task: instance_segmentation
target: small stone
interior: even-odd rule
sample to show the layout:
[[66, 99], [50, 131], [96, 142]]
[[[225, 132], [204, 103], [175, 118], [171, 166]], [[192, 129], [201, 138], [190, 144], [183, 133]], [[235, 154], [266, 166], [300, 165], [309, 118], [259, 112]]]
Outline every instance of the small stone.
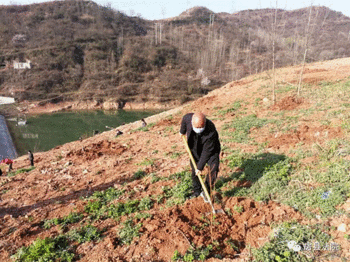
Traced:
[[341, 232], [344, 232], [345, 233], [347, 229], [347, 228], [346, 224], [343, 223], [339, 225], [337, 230]]
[[65, 167], [67, 167], [73, 163], [70, 161], [69, 161], [65, 163], [64, 166]]
[[8, 220], [12, 218], [12, 215], [8, 215], [8, 214], [3, 217], [5, 218], [3, 219]]

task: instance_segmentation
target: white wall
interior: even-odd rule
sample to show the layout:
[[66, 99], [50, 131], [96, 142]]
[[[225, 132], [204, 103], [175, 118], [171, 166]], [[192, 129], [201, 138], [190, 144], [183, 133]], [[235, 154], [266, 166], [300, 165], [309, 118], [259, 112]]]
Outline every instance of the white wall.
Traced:
[[0, 96], [0, 105], [3, 104], [10, 104], [15, 103], [15, 99], [10, 97], [6, 97]]

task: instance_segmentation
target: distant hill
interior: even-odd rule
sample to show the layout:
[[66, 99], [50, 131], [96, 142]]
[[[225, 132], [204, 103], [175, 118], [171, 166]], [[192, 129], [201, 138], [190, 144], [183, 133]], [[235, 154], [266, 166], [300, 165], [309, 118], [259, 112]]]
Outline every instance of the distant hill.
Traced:
[[[99, 103], [105, 101], [130, 101], [137, 102], [152, 101], [164, 103], [175, 101], [181, 103], [199, 97], [229, 81], [236, 80], [250, 74], [270, 69], [272, 65], [272, 29], [275, 13], [275, 9], [247, 10], [232, 14], [224, 13], [215, 13], [205, 7], [194, 7], [173, 18], [151, 21], [136, 16], [131, 17], [105, 6], [100, 6], [91, 1], [75, 1], [69, 0], [22, 6], [0, 6], [0, 94], [13, 96], [20, 100], [39, 100], [57, 102], [64, 100], [84, 100]], [[311, 12], [309, 8], [290, 11], [278, 10], [277, 15], [276, 44], [276, 63], [278, 67], [301, 63], [305, 50], [307, 24], [310, 15], [309, 44], [307, 62], [326, 60], [350, 56], [349, 34], [350, 30], [350, 18], [325, 7], [312, 7]], [[30, 67], [30, 69], [14, 69], [15, 66]], [[27, 65], [17, 64], [22, 61], [31, 63]]]

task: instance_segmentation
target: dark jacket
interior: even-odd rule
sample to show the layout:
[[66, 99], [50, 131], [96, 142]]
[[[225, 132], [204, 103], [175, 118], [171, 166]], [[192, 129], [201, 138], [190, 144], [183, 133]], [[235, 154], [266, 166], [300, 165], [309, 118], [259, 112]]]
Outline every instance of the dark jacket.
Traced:
[[34, 157], [32, 152], [30, 151], [28, 151], [28, 156], [30, 161], [34, 160]]
[[183, 118], [181, 123], [180, 132], [182, 135], [187, 134], [187, 141], [190, 148], [193, 156], [197, 164], [197, 169], [202, 171], [209, 158], [215, 154], [219, 154], [221, 149], [219, 140], [219, 136], [217, 131], [213, 122], [207, 119], [206, 121], [205, 130], [200, 134], [194, 133], [192, 126], [192, 117], [194, 113], [187, 113]]

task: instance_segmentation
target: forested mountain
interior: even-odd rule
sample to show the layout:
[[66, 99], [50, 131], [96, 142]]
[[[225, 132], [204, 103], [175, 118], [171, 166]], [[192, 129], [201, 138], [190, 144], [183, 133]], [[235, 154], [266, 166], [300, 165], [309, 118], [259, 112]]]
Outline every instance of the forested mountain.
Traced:
[[[176, 100], [181, 103], [202, 95], [226, 82], [239, 79], [247, 75], [270, 69], [272, 65], [273, 42], [275, 42], [275, 63], [277, 67], [299, 64], [303, 61], [305, 52], [307, 62], [333, 59], [350, 56], [350, 18], [324, 7], [314, 7], [291, 11], [268, 9], [243, 11], [231, 14], [225, 13], [215, 13], [203, 7], [194, 7], [173, 18], [151, 21], [134, 16], [130, 17], [107, 6], [100, 6], [91, 1], [76, 1], [68, 0], [21, 6], [0, 6], [0, 94], [15, 96], [19, 100], [41, 100], [57, 102], [63, 100], [93, 100], [96, 104], [107, 100], [140, 102], [145, 101], [167, 102]], [[21, 66], [28, 69], [16, 69]]]

